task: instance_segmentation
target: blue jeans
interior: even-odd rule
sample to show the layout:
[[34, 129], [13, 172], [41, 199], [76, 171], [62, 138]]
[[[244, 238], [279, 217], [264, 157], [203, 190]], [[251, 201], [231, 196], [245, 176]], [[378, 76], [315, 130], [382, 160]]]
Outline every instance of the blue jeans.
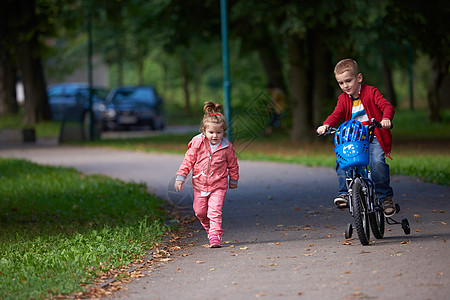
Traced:
[[[375, 136], [373, 141], [370, 145], [369, 152], [370, 158], [369, 167], [371, 171], [372, 180], [375, 185], [375, 192], [378, 198], [382, 199], [393, 196], [393, 190], [390, 185], [390, 179], [389, 166], [385, 160], [385, 154]], [[336, 171], [338, 179], [339, 188], [338, 195], [344, 194], [348, 194], [345, 180], [346, 176], [346, 172], [340, 168], [338, 162], [336, 162]]]

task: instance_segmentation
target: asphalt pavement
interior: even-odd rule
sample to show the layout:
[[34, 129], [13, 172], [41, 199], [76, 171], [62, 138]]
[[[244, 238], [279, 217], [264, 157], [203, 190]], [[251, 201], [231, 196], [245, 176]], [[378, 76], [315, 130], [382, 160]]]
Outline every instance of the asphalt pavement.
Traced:
[[[352, 240], [346, 241], [343, 233], [346, 226], [352, 219], [349, 213], [333, 207], [332, 200], [338, 186], [335, 171], [328, 168], [314, 168], [282, 163], [239, 161], [241, 178], [237, 189], [228, 192], [223, 211], [224, 245], [219, 249], [206, 248], [207, 238], [198, 222], [193, 223], [191, 245], [180, 250], [167, 261], [154, 266], [148, 276], [134, 279], [120, 291], [113, 294], [111, 298], [140, 299], [399, 299], [449, 299], [450, 289], [450, 229], [450, 187], [431, 184], [409, 177], [395, 176], [391, 179], [395, 194], [394, 200], [403, 208], [395, 219], [409, 218], [412, 233], [406, 236], [399, 225], [387, 226], [385, 237], [378, 240], [373, 237], [370, 246], [361, 246], [355, 234]], [[87, 174], [102, 174], [128, 181], [145, 182], [149, 190], [162, 198], [184, 207], [192, 216], [192, 189], [188, 185], [182, 193], [175, 193], [173, 186], [174, 177], [183, 155], [146, 153], [97, 148], [62, 146], [49, 142], [35, 144], [4, 146], [0, 147], [0, 156], [22, 158], [42, 164], [73, 167]]]

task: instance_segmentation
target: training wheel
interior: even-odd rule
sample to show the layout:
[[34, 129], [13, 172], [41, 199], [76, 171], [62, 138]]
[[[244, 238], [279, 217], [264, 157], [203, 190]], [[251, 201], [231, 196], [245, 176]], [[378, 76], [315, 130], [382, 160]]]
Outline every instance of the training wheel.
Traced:
[[353, 227], [351, 223], [350, 224], [349, 223], [345, 229], [345, 239], [351, 239], [353, 231]]
[[410, 228], [408, 219], [404, 218], [403, 220], [402, 218], [402, 221], [401, 225], [403, 230], [406, 235], [409, 235], [410, 233]]
[[396, 213], [399, 213], [400, 211], [400, 207], [397, 203], [396, 205], [395, 203]]

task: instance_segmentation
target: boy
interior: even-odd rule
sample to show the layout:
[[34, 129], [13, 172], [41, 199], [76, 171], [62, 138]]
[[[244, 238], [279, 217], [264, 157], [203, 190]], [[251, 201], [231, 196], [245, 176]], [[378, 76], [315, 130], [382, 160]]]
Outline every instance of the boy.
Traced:
[[[370, 146], [370, 161], [369, 166], [372, 173], [372, 179], [375, 185], [375, 191], [383, 206], [384, 215], [387, 217], [392, 217], [396, 211], [394, 203], [392, 199], [393, 195], [393, 191], [390, 185], [389, 165], [385, 161], [385, 156], [389, 156], [391, 150], [392, 140], [392, 136], [390, 132], [391, 122], [394, 115], [394, 108], [382, 95], [375, 87], [362, 84], [363, 77], [358, 68], [356, 61], [349, 59], [345, 59], [338, 62], [335, 67], [334, 72], [335, 77], [343, 93], [339, 96], [337, 104], [332, 114], [324, 121], [323, 125], [317, 128], [317, 133], [323, 134], [328, 127], [337, 127], [340, 122], [354, 119], [360, 121], [365, 125], [369, 124], [371, 119], [374, 118], [381, 123], [383, 129], [375, 128], [375, 137]], [[338, 195], [333, 202], [339, 207], [348, 205], [348, 193], [345, 181], [346, 174], [336, 163], [336, 172], [338, 177], [339, 187]]]

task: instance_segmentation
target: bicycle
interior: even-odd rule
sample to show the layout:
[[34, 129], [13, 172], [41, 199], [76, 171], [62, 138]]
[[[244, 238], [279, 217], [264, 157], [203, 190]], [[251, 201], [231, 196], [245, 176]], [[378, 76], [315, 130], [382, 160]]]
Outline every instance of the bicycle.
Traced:
[[[404, 217], [400, 223], [391, 217], [384, 217], [382, 204], [375, 193], [375, 187], [371, 177], [371, 173], [369, 167], [369, 148], [374, 136], [374, 130], [376, 127], [381, 128], [381, 124], [372, 118], [370, 125], [366, 129], [361, 122], [353, 120], [345, 122], [337, 129], [333, 127], [329, 127], [323, 134], [318, 135], [323, 136], [334, 134], [335, 147], [334, 149], [339, 165], [346, 173], [346, 184], [348, 191], [349, 200], [347, 205], [338, 208], [348, 208], [354, 219], [358, 237], [362, 245], [369, 245], [370, 241], [370, 229], [377, 240], [383, 238], [385, 230], [385, 223], [391, 225], [400, 224], [406, 236], [410, 234], [410, 228], [408, 219]], [[353, 226], [350, 222], [345, 229], [345, 239], [351, 239], [353, 232]], [[400, 206], [395, 204], [396, 213], [400, 212]], [[356, 124], [355, 126], [347, 126], [349, 125]]]

